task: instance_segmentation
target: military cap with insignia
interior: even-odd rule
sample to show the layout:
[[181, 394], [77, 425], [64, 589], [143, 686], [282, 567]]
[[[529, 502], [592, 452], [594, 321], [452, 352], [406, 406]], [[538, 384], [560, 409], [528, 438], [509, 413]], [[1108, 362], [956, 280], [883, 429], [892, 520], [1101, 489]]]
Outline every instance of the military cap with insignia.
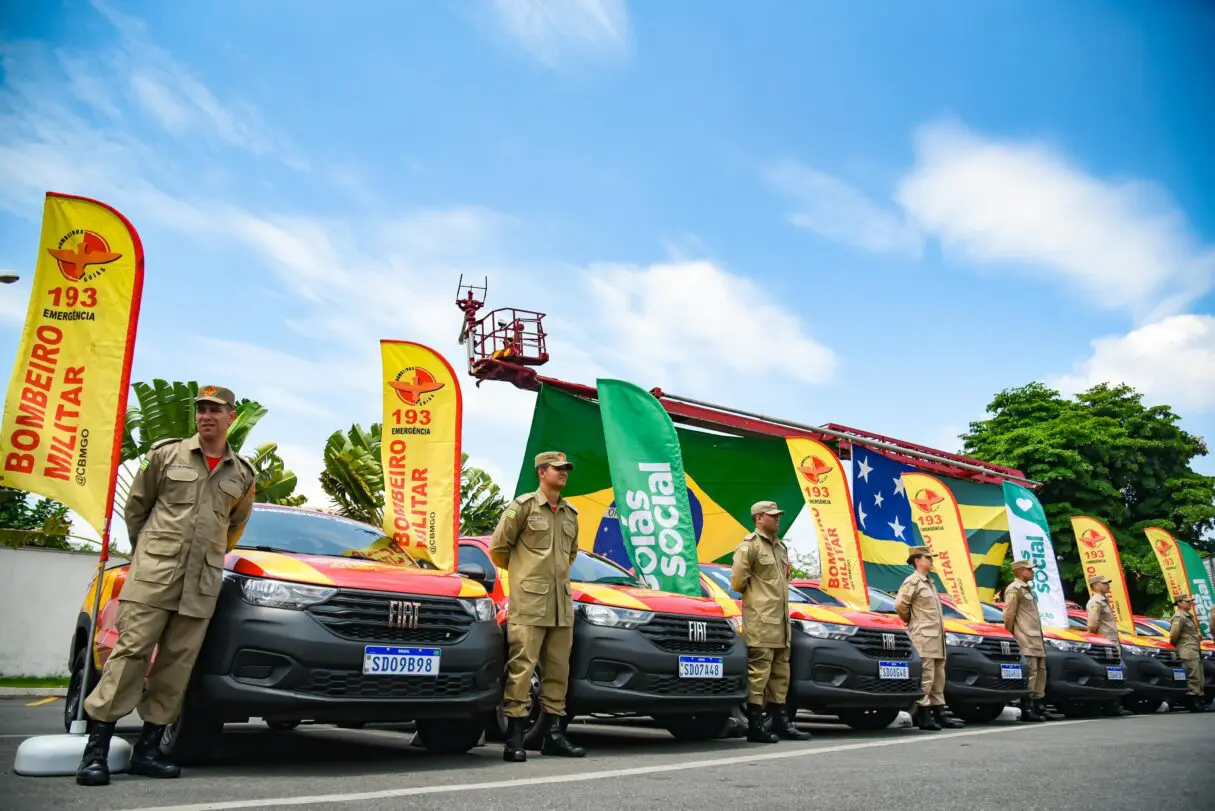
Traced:
[[228, 406], [235, 409], [236, 405], [236, 399], [234, 393], [228, 388], [209, 385], [200, 387], [194, 403], [205, 402], [210, 402]]
[[1100, 575], [1094, 575], [1088, 579], [1088, 585], [1093, 586], [1102, 583], [1108, 584], [1113, 582], [1110, 578]]
[[1173, 601], [1173, 603], [1175, 606], [1183, 602], [1193, 602], [1192, 596], [1187, 594], [1183, 594], [1176, 597]]
[[928, 546], [917, 546], [910, 548], [907, 560], [908, 565], [914, 565], [914, 561], [918, 558], [923, 557], [934, 558], [935, 555]]
[[1011, 568], [1014, 572], [1020, 569], [1027, 569], [1031, 570], [1035, 569], [1034, 563], [1027, 559], [1015, 560], [1011, 565]]
[[778, 505], [772, 501], [761, 501], [752, 505], [751, 510], [752, 517], [762, 514], [773, 515], [779, 516], [784, 514], [784, 511], [779, 509]]
[[571, 470], [575, 469], [573, 463], [569, 461], [564, 453], [553, 451], [539, 453], [535, 458], [535, 468], [548, 466], [560, 469]]

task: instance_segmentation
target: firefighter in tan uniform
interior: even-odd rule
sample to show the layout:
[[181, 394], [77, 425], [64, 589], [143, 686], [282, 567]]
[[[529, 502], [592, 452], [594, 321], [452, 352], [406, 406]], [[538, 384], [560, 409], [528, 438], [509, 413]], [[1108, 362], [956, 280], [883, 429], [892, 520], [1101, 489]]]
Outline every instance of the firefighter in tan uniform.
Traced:
[[1005, 605], [1003, 611], [1005, 628], [1014, 635], [1027, 664], [1029, 697], [1020, 700], [1021, 722], [1041, 722], [1047, 719], [1044, 705], [1046, 678], [1045, 645], [1040, 616], [1032, 583], [1033, 575], [1033, 564], [1028, 560], [1017, 560], [1012, 563], [1012, 570], [1015, 578], [1006, 588], [1004, 594]]
[[1192, 712], [1206, 712], [1203, 698], [1204, 690], [1204, 677], [1201, 660], [1201, 631], [1192, 614], [1193, 602], [1191, 595], [1181, 595], [1174, 600], [1175, 612], [1170, 622], [1169, 639], [1178, 651], [1187, 675], [1187, 691], [1186, 698], [1187, 708]]
[[[774, 743], [783, 738], [789, 740], [808, 740], [812, 736], [795, 728], [786, 706], [790, 675], [791, 626], [788, 603], [789, 558], [787, 548], [777, 535], [782, 512], [774, 502], [764, 501], [751, 506], [756, 531], [746, 536], [734, 552], [730, 587], [742, 596], [744, 638], [748, 648], [748, 742]], [[772, 732], [765, 728], [765, 700], [772, 723]]]
[[574, 620], [570, 571], [578, 551], [577, 511], [561, 495], [573, 466], [562, 453], [546, 452], [535, 457], [540, 489], [517, 498], [509, 504], [491, 538], [490, 553], [496, 565], [508, 571], [511, 585], [508, 632], [509, 651], [504, 699], [504, 710], [508, 726], [502, 758], [508, 762], [525, 762], [524, 727], [531, 708], [531, 679], [537, 663], [541, 663], [541, 754], [582, 758], [586, 750], [569, 742], [560, 723], [565, 714]]
[[[1114, 614], [1108, 598], [1112, 581], [1108, 578], [1100, 575], [1094, 575], [1087, 580], [1091, 596], [1087, 604], [1087, 629], [1089, 633], [1096, 634], [1109, 640], [1119, 649], [1119, 658], [1121, 658], [1121, 643]], [[1119, 700], [1115, 699], [1107, 703], [1104, 708], [1106, 714], [1110, 716], [1130, 716], [1135, 714], [1124, 708]]]
[[[165, 726], [175, 721], [221, 587], [225, 555], [238, 543], [251, 513], [256, 475], [250, 463], [234, 453], [227, 443], [227, 430], [236, 417], [234, 393], [225, 388], [208, 386], [201, 389], [195, 401], [196, 434], [188, 439], [166, 439], [154, 444], [140, 464], [127, 497], [124, 516], [133, 552], [130, 568], [119, 598], [118, 639], [97, 683], [85, 701], [85, 713], [93, 724], [76, 780], [80, 785], [108, 785], [108, 751], [115, 723], [136, 708], [145, 725], [133, 750], [129, 773], [162, 778], [178, 777], [181, 770], [158, 750]], [[154, 647], [157, 655], [150, 674], [147, 669]]]
[[957, 727], [959, 722], [948, 723], [944, 716], [946, 669], [946, 647], [942, 608], [939, 596], [929, 574], [933, 570], [934, 556], [929, 547], [919, 546], [911, 548], [907, 563], [917, 570], [905, 579], [898, 590], [895, 603], [895, 611], [908, 626], [908, 633], [923, 662], [922, 687], [924, 694], [916, 703], [912, 717], [921, 730], [937, 731], [946, 726]]

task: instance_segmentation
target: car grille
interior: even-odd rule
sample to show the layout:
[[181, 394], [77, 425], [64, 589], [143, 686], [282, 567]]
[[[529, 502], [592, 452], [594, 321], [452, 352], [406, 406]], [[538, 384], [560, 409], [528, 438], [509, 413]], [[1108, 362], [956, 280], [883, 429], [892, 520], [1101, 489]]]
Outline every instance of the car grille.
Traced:
[[[732, 647], [737, 635], [726, 620], [717, 619], [658, 614], [651, 621], [639, 627], [639, 631], [661, 650], [684, 654], [718, 654], [728, 652]], [[690, 623], [703, 622], [705, 626], [705, 639], [693, 641], [691, 637]]]
[[1162, 649], [1158, 649], [1151, 655], [1156, 659], [1170, 665], [1175, 665], [1180, 663], [1180, 657], [1176, 650]]
[[[909, 636], [906, 631], [901, 630], [881, 631], [865, 628], [859, 628], [855, 634], [847, 639], [865, 655], [871, 658], [900, 659], [909, 659], [912, 651], [912, 644]], [[892, 647], [886, 647], [884, 636], [893, 637]]]
[[[1018, 643], [1014, 639], [984, 638], [976, 648], [993, 660], [998, 662], [1017, 663], [1020, 659], [1020, 651]], [[1009, 647], [1010, 653], [1004, 654], [1004, 646], [1005, 642]]]
[[648, 674], [645, 681], [645, 691], [652, 694], [672, 696], [718, 696], [731, 694], [743, 689], [743, 677], [730, 677], [719, 679], [682, 679], [677, 676]]
[[913, 693], [920, 692], [920, 684], [912, 680], [900, 680], [880, 679], [875, 677], [861, 676], [854, 676], [846, 682], [845, 687], [870, 693], [886, 694], [899, 693]]
[[[343, 589], [324, 603], [309, 608], [308, 613], [331, 632], [342, 638], [366, 642], [416, 644], [446, 644], [459, 642], [467, 635], [474, 621], [467, 611], [453, 598], [391, 594]], [[417, 628], [398, 628], [390, 624], [390, 602], [417, 603]]]
[[1109, 665], [1115, 665], [1120, 664], [1121, 660], [1119, 653], [1119, 649], [1113, 646], [1105, 645], [1094, 645], [1087, 651], [1087, 655], [1099, 662]]
[[474, 674], [443, 674], [433, 677], [365, 676], [358, 672], [344, 671], [313, 670], [299, 690], [303, 693], [338, 698], [382, 699], [401, 698], [443, 698], [467, 695], [474, 687]]
[[1023, 690], [1027, 687], [1027, 678], [1015, 679], [1005, 679], [997, 677], [985, 676], [981, 676], [977, 681], [975, 686], [984, 689], [1012, 691]]

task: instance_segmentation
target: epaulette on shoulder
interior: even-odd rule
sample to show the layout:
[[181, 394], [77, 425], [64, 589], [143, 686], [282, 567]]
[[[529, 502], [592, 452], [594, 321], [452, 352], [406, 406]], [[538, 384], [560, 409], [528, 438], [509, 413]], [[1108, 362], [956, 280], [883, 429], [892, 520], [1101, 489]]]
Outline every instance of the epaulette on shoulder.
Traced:
[[256, 478], [257, 472], [251, 459], [248, 458], [239, 454], [233, 454], [235, 458], [245, 465], [255, 480]]
[[163, 438], [152, 443], [149, 450], [154, 450], [176, 443], [183, 441], [183, 438], [179, 437], [169, 437], [167, 438]]
[[536, 496], [536, 492], [532, 491], [519, 496], [514, 499], [513, 502], [518, 505], [523, 505], [534, 500]]

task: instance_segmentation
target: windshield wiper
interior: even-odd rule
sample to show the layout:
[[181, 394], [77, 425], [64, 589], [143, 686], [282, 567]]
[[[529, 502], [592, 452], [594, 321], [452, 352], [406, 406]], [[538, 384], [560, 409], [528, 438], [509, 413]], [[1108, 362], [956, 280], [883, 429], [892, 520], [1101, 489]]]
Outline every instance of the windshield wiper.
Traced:
[[242, 549], [267, 552], [294, 554], [300, 554], [295, 550], [285, 548], [266, 545], [262, 545], [246, 546], [238, 544], [237, 548]]

